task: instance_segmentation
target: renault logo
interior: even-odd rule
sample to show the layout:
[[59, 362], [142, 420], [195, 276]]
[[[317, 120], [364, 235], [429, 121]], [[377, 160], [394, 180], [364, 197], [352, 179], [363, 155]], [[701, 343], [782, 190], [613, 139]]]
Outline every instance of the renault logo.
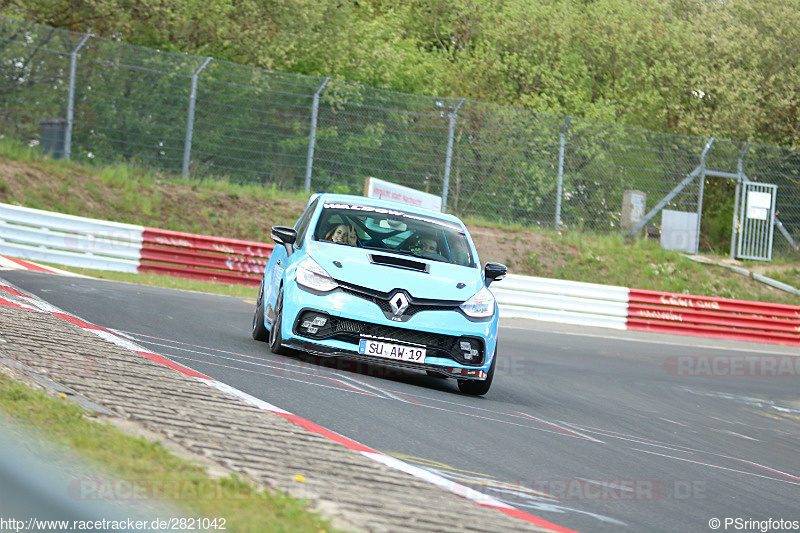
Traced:
[[395, 316], [401, 316], [409, 306], [408, 298], [401, 292], [397, 292], [389, 299], [390, 306]]

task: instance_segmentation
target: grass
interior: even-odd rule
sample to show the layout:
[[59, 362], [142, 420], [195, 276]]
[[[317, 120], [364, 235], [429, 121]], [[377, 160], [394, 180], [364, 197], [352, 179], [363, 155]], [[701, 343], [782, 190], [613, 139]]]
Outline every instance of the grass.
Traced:
[[281, 494], [261, 490], [244, 480], [232, 475], [221, 479], [213, 479], [200, 467], [176, 456], [161, 445], [142, 438], [134, 438], [111, 426], [88, 417], [79, 407], [65, 399], [53, 397], [32, 389], [0, 373], [0, 411], [38, 436], [38, 440], [52, 445], [61, 453], [69, 456], [77, 453], [82, 461], [87, 461], [111, 479], [136, 481], [137, 491], [140, 487], [143, 494], [159, 494], [160, 487], [180, 487], [180, 498], [161, 503], [176, 505], [176, 510], [188, 516], [204, 516], [208, 518], [225, 518], [227, 531], [246, 532], [281, 531], [318, 533], [332, 530], [329, 523], [307, 509], [306, 503]]
[[800, 280], [800, 268], [794, 266], [780, 271], [767, 271], [766, 276], [789, 285], [797, 286], [798, 280]]
[[[640, 239], [628, 242], [623, 236], [611, 234], [598, 235], [570, 232], [560, 235], [554, 232], [538, 232], [547, 236], [548, 246], [541, 250], [529, 254], [528, 267], [546, 277], [657, 291], [798, 305], [800, 299], [797, 295], [776, 289], [720, 266], [699, 263], [680, 253], [663, 250], [657, 240]], [[795, 257], [793, 263], [789, 257], [771, 266], [764, 274], [794, 287], [800, 287], [797, 265], [800, 259]], [[741, 267], [747, 269], [764, 268], [764, 262], [744, 262]]]

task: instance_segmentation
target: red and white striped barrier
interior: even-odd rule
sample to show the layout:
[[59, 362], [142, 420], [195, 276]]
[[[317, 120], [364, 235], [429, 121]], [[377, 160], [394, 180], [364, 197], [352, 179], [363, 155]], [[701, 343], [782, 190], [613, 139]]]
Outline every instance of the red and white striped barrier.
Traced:
[[140, 251], [139, 272], [161, 274], [208, 281], [217, 281], [258, 286], [274, 245], [263, 243], [206, 236], [152, 228], [144, 228], [142, 246]]
[[[273, 244], [227, 239], [89, 219], [0, 204], [0, 254], [31, 260], [95, 269], [162, 274], [194, 279], [258, 286]], [[784, 305], [650, 291], [528, 276], [508, 275], [503, 282], [492, 286], [503, 316], [579, 325], [731, 339], [800, 346], [800, 306]]]
[[506, 279], [492, 287], [503, 317], [516, 317], [576, 325], [688, 335], [800, 346], [800, 306], [787, 305], [651, 291], [544, 278], [509, 275]]
[[273, 248], [272, 244], [221, 238], [105, 221], [55, 213], [0, 203], [0, 254], [32, 261], [40, 261], [82, 268], [139, 273], [152, 273], [193, 279], [258, 286], [268, 258]]
[[627, 329], [751, 341], [800, 346], [800, 306], [785, 305], [729, 299], [629, 289]]

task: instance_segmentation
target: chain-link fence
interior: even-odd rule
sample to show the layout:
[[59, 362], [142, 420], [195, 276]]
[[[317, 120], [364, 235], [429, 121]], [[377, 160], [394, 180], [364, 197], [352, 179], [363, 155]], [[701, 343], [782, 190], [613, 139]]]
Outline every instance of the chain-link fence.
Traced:
[[657, 210], [664, 209], [701, 214], [703, 176], [776, 183], [780, 232], [775, 241], [775, 249], [794, 247], [800, 239], [800, 153], [790, 149], [632, 129], [567, 117], [525, 111], [456, 98], [438, 98], [390, 92], [332, 79], [276, 73], [206, 58], [162, 52], [0, 17], [0, 133], [39, 143], [45, 151], [81, 162], [131, 162], [170, 173], [262, 184], [284, 189], [362, 193], [365, 178], [371, 176], [442, 196], [446, 209], [459, 215], [561, 228], [577, 228], [601, 232], [621, 232], [623, 194], [634, 189], [646, 195], [647, 219], [639, 225], [658, 225]]

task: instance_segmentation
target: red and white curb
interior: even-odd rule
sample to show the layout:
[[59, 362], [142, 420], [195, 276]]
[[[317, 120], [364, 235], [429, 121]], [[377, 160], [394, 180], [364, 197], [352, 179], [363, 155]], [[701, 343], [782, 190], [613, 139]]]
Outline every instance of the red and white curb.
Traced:
[[366, 446], [246, 393], [175, 362], [161, 355], [145, 350], [134, 342], [111, 330], [89, 323], [46, 302], [10, 286], [0, 283], [0, 305], [40, 312], [45, 312], [79, 327], [121, 347], [137, 353], [155, 362], [180, 372], [222, 392], [240, 399], [258, 408], [278, 415], [310, 432], [318, 434], [366, 457], [391, 468], [401, 471], [445, 489], [452, 493], [470, 500], [479, 505], [499, 510], [507, 515], [533, 524], [544, 529], [558, 533], [575, 533], [574, 531], [529, 513], [517, 509], [497, 499], [428, 471], [374, 450]]
[[13, 258], [0, 255], [0, 270], [25, 270], [49, 273], [79, 277], [84, 277], [82, 275], [51, 267], [42, 265], [21, 259]]

